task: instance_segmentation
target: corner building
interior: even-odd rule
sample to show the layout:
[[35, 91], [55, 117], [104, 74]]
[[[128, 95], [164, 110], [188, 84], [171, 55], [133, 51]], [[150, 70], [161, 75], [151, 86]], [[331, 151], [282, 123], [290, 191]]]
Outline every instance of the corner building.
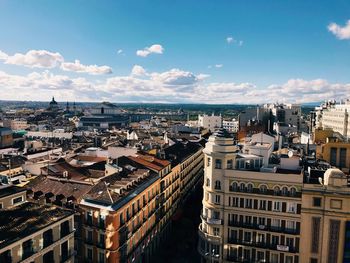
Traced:
[[233, 139], [228, 137], [222, 130], [210, 137], [204, 150], [205, 168], [203, 206], [201, 217], [202, 221], [199, 227], [199, 237], [198, 250], [201, 255], [202, 262], [249, 262], [296, 263], [300, 262], [299, 248], [300, 240], [301, 210], [301, 193], [303, 181], [303, 176], [299, 173], [295, 174], [284, 171], [270, 172], [258, 172], [263, 164], [262, 156], [239, 154], [239, 148], [233, 144]]

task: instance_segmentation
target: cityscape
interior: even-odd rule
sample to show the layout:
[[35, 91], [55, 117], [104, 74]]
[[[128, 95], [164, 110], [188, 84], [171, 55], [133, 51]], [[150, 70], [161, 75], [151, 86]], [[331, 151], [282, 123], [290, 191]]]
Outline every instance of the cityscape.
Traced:
[[185, 0], [173, 1], [146, 0], [114, 1], [0, 1], [0, 263], [297, 263], [350, 263], [350, 2], [342, 0], [317, 2], [300, 0], [272, 1], [206, 1]]

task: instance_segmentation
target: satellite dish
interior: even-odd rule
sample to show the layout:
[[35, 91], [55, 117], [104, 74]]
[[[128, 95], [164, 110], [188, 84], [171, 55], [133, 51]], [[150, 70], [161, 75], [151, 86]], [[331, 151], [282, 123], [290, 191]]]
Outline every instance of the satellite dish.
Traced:
[[289, 150], [288, 152], [288, 156], [289, 158], [293, 157], [294, 153], [293, 155], [293, 151]]

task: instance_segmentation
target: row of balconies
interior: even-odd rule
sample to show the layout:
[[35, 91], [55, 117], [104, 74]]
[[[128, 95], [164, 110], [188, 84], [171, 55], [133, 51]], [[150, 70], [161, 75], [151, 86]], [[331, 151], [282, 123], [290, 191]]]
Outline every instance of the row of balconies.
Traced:
[[282, 252], [297, 253], [299, 252], [299, 249], [295, 247], [291, 246], [282, 245], [278, 244], [274, 244], [269, 242], [260, 241], [262, 242], [256, 241], [248, 241], [241, 239], [239, 239], [229, 238], [228, 241], [229, 244], [233, 244], [238, 245], [248, 246], [265, 249], [280, 251]]
[[233, 227], [246, 228], [250, 229], [261, 230], [265, 231], [283, 233], [288, 234], [299, 235], [300, 233], [300, 229], [293, 229], [280, 226], [271, 226], [258, 224], [248, 223], [244, 223], [232, 221], [228, 221], [228, 226]]

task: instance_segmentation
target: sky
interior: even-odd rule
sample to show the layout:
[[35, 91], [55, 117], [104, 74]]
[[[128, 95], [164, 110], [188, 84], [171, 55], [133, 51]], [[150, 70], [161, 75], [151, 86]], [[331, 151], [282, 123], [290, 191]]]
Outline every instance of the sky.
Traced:
[[57, 101], [109, 101], [114, 102], [240, 104], [279, 102], [301, 103], [322, 101], [326, 99], [347, 99], [350, 94], [350, 0], [344, 0], [214, 0], [148, 0], [80, 1], [69, 0], [51, 1], [32, 1], [0, 0], [0, 100], [33, 100], [48, 101], [54, 96]]

